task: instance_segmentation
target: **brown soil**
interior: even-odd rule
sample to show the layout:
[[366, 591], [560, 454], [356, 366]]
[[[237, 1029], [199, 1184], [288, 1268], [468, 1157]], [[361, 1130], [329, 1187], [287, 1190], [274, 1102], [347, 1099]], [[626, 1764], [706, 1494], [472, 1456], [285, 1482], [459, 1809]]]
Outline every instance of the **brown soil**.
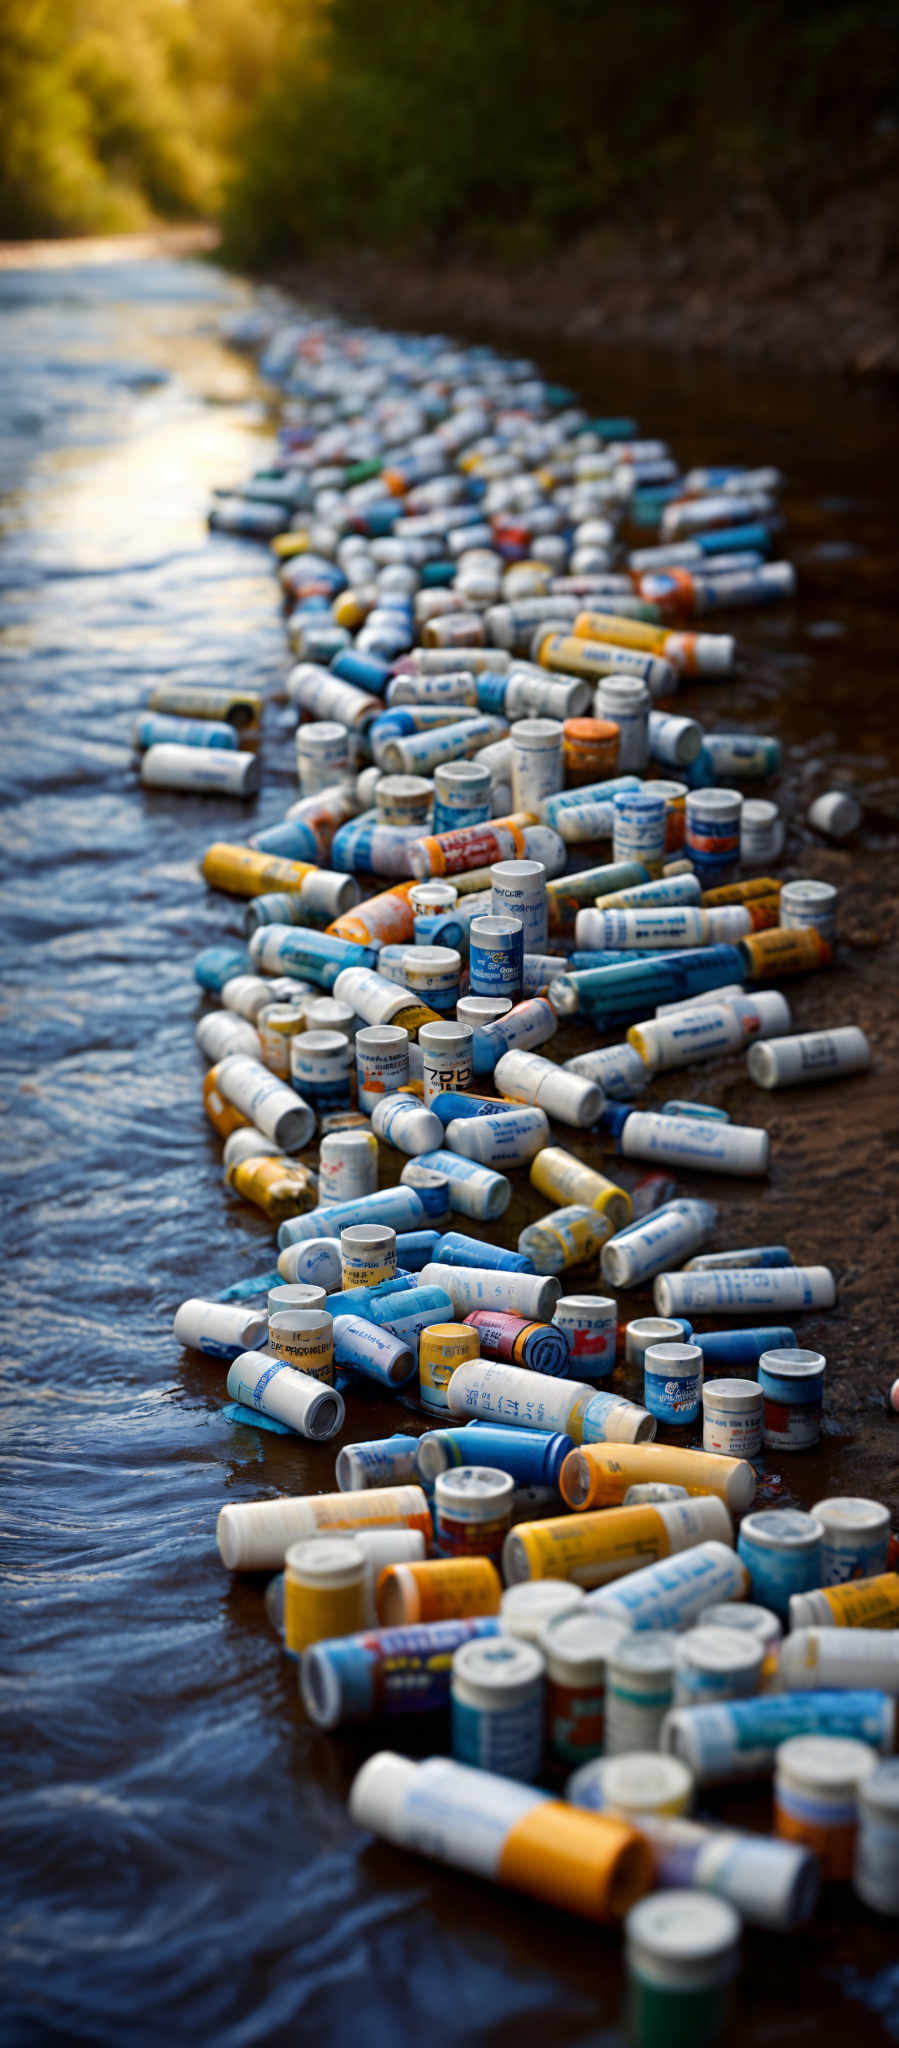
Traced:
[[536, 346], [542, 336], [589, 343], [659, 343], [672, 352], [712, 351], [739, 359], [867, 379], [899, 380], [899, 147], [889, 138], [866, 168], [829, 191], [783, 202], [762, 189], [742, 190], [712, 214], [705, 212], [702, 195], [688, 219], [663, 214], [630, 230], [600, 228], [552, 254], [526, 263], [432, 251], [393, 255], [368, 248], [345, 252], [293, 271], [288, 282], [300, 298], [322, 297], [349, 317], [370, 317], [402, 325], [443, 325], [457, 333], [488, 331], [496, 341]]

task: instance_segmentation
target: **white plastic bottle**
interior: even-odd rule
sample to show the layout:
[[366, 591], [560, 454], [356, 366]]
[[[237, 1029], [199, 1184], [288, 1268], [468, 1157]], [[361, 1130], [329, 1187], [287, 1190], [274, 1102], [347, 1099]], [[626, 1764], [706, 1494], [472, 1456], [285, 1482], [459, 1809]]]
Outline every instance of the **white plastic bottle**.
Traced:
[[836, 1282], [828, 1267], [755, 1268], [736, 1268], [690, 1273], [660, 1272], [654, 1283], [654, 1303], [662, 1316], [722, 1313], [729, 1315], [772, 1309], [782, 1311], [832, 1307], [836, 1299]]
[[632, 1111], [623, 1122], [618, 1137], [620, 1151], [628, 1157], [690, 1167], [703, 1171], [745, 1176], [767, 1173], [768, 1168], [769, 1138], [766, 1130], [692, 1117], [669, 1116], [647, 1111]]
[[750, 1077], [758, 1086], [770, 1089], [838, 1078], [868, 1069], [871, 1061], [871, 1048], [865, 1033], [857, 1026], [844, 1026], [826, 1030], [804, 1033], [750, 1046], [746, 1062]]
[[538, 1106], [549, 1115], [574, 1126], [585, 1127], [597, 1122], [603, 1105], [602, 1089], [598, 1084], [557, 1066], [549, 1060], [534, 1053], [512, 1050], [498, 1060], [494, 1072], [494, 1084], [498, 1092], [514, 1100]]
[[645, 1218], [619, 1232], [601, 1249], [600, 1266], [603, 1279], [611, 1286], [621, 1288], [635, 1287], [665, 1269], [669, 1262], [683, 1259], [705, 1241], [715, 1227], [718, 1216], [717, 1205], [699, 1200], [679, 1199], [665, 1205]]

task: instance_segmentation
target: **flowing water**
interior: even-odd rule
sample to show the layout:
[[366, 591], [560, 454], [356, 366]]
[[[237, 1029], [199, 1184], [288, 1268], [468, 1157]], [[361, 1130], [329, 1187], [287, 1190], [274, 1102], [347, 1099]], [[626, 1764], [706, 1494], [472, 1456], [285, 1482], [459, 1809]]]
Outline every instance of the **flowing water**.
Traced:
[[[202, 1115], [193, 954], [239, 924], [234, 907], [206, 894], [195, 868], [206, 842], [282, 812], [294, 786], [290, 729], [269, 706], [263, 795], [253, 807], [141, 793], [129, 741], [135, 711], [156, 679], [273, 685], [287, 669], [280, 612], [265, 550], [205, 533], [208, 487], [237, 480], [270, 448], [267, 395], [217, 337], [222, 315], [248, 303], [249, 292], [209, 266], [157, 261], [3, 272], [0, 508], [7, 540], [0, 598], [7, 991], [4, 1071], [7, 1337], [2, 1385], [7, 1647], [1, 1697], [6, 1760], [0, 1803], [6, 2042], [246, 2045], [304, 2040], [588, 2044], [620, 2040], [620, 1938], [367, 1841], [347, 1821], [345, 1791], [370, 1735], [323, 1737], [301, 1719], [293, 1670], [277, 1651], [255, 1584], [228, 1584], [214, 1549], [214, 1519], [223, 1499], [329, 1486], [332, 1454], [225, 1422], [220, 1369], [175, 1347], [170, 1322], [179, 1300], [272, 1265], [270, 1227], [222, 1187], [219, 1144]], [[810, 1501], [828, 1491], [896, 1494], [897, 1431], [883, 1398], [898, 1365], [889, 1345], [897, 1201], [887, 1059], [897, 1040], [888, 983], [899, 751], [892, 713], [896, 653], [894, 512], [899, 423], [876, 402], [797, 379], [762, 381], [613, 352], [560, 350], [552, 364], [603, 410], [633, 410], [690, 462], [728, 458], [780, 463], [788, 473], [789, 547], [804, 577], [801, 604], [747, 621], [748, 662], [717, 714], [709, 686], [693, 700], [708, 725], [736, 718], [788, 741], [789, 868], [845, 882], [848, 939], [840, 968], [796, 989], [798, 1022], [859, 1020], [872, 1032], [878, 1063], [865, 1081], [764, 1102], [731, 1071], [678, 1077], [683, 1089], [770, 1124], [776, 1158], [770, 1188], [726, 1191], [729, 1241], [789, 1240], [802, 1260], [833, 1261], [842, 1275], [840, 1310], [802, 1328], [829, 1353], [830, 1419], [823, 1447], [801, 1471], [768, 1473], [772, 1498]], [[895, 1925], [864, 1912], [846, 1889], [833, 1897], [801, 1940], [748, 1935], [743, 1989], [728, 2039], [762, 2048], [830, 2039], [881, 2042], [899, 2037]], [[863, 792], [866, 827], [852, 852], [811, 844], [800, 815], [837, 769]], [[348, 1437], [376, 1435], [404, 1420], [396, 1402], [357, 1396]], [[767, 1826], [767, 1793], [761, 1788], [712, 1809]], [[373, 1738], [426, 1753], [446, 1731], [397, 1727]], [[526, 1198], [508, 1216], [510, 1233], [533, 1211]]]

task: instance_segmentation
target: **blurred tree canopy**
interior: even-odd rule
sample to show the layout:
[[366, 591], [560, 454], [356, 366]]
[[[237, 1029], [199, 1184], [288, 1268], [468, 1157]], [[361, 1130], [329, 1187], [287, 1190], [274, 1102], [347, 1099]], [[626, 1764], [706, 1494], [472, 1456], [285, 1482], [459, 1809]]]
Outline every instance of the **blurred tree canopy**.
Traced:
[[17, 236], [130, 230], [152, 219], [207, 216], [218, 210], [236, 134], [249, 108], [275, 76], [288, 0], [193, 0], [130, 0], [118, 7], [109, 0], [5, 0], [0, 15], [0, 235]]
[[511, 257], [539, 253], [555, 241], [639, 209], [643, 218], [705, 203], [711, 184], [791, 186], [811, 169], [834, 174], [865, 139], [897, 125], [899, 0], [747, 0], [729, 11], [708, 0], [378, 0], [199, 0], [132, 0], [114, 13], [110, 0], [6, 0], [0, 35], [0, 235], [128, 229], [155, 217], [224, 213], [229, 251], [240, 262], [259, 265], [341, 244], [459, 244]]
[[710, 182], [778, 185], [788, 193], [798, 173], [841, 170], [841, 155], [899, 116], [899, 10], [895, 0], [745, 0], [730, 10], [708, 0], [415, 0], [334, 0], [318, 22], [315, 66], [308, 62], [308, 42], [288, 40], [276, 80], [252, 112], [224, 213], [230, 249], [244, 263], [314, 252], [331, 242], [481, 247], [494, 255], [527, 257], [570, 235], [638, 210], [642, 218], [708, 203]]

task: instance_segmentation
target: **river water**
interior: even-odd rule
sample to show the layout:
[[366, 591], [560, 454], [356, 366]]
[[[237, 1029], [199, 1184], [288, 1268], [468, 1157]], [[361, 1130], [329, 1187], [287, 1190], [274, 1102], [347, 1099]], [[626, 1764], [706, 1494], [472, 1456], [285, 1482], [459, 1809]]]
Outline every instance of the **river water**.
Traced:
[[[269, 449], [266, 395], [218, 338], [220, 320], [250, 293], [209, 266], [160, 260], [0, 275], [3, 749], [7, 1001], [4, 1063], [7, 1341], [3, 1372], [5, 1609], [2, 1948], [7, 2000], [4, 2040], [14, 2044], [208, 2042], [236, 2048], [329, 2036], [342, 2044], [470, 2040], [494, 2047], [619, 2042], [619, 1939], [364, 1840], [346, 1819], [345, 1791], [368, 1737], [324, 1737], [306, 1726], [253, 1585], [226, 1583], [212, 1537], [222, 1499], [330, 1484], [330, 1454], [225, 1422], [219, 1369], [174, 1347], [170, 1320], [179, 1301], [272, 1264], [270, 1228], [222, 1187], [219, 1146], [201, 1111], [192, 955], [237, 925], [234, 909], [203, 891], [195, 867], [208, 839], [250, 829], [245, 808], [141, 793], [129, 741], [135, 710], [157, 678], [273, 685], [287, 669], [279, 608], [264, 550], [205, 533], [208, 487], [236, 480]], [[797, 1021], [862, 1021], [878, 1055], [867, 1080], [764, 1106], [777, 1157], [769, 1190], [728, 1193], [730, 1242], [787, 1239], [801, 1259], [836, 1263], [842, 1280], [840, 1309], [802, 1328], [829, 1353], [830, 1419], [823, 1447], [800, 1474], [769, 1473], [772, 1498], [812, 1500], [829, 1491], [896, 1494], [897, 1432], [883, 1399], [896, 1367], [887, 1266], [898, 1220], [887, 1062], [897, 1040], [889, 979], [899, 760], [895, 724], [894, 497], [899, 425], [877, 402], [797, 379], [764, 382], [621, 354], [560, 351], [546, 363], [604, 410], [632, 410], [691, 462], [724, 457], [781, 463], [789, 475], [790, 549], [804, 576], [801, 604], [747, 623], [748, 660], [722, 711], [788, 741], [789, 867], [844, 883], [848, 939], [839, 968], [796, 991]], [[895, 1932], [840, 1891], [800, 1940], [751, 1935], [732, 2041], [772, 2048], [824, 2039], [899, 2039]], [[811, 844], [800, 814], [839, 768], [866, 800], [865, 830], [852, 852]], [[259, 819], [279, 815], [292, 789], [290, 732], [270, 706]], [[759, 1119], [759, 1099], [738, 1079], [687, 1075], [682, 1088]], [[350, 1439], [398, 1426], [398, 1405], [375, 1395], [355, 1401]], [[764, 1790], [714, 1808], [767, 1826]], [[709, 690], [697, 713], [714, 725]]]

